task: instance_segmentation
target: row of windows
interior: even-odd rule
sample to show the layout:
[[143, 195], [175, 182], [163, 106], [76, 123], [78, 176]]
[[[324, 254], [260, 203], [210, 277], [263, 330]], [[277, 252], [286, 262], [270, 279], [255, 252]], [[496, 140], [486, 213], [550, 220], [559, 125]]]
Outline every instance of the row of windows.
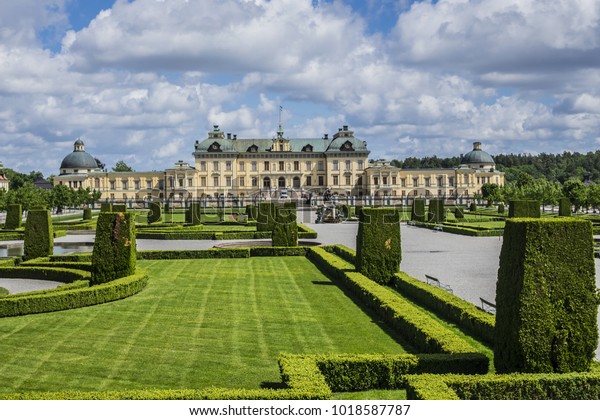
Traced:
[[[247, 178], [243, 177], [237, 178], [238, 187], [259, 187], [259, 185], [265, 188], [270, 188], [275, 185], [269, 176], [259, 179], [259, 177], [254, 176], [249, 178], [249, 183], [246, 185]], [[314, 177], [309, 175], [305, 177], [305, 187], [316, 186], [325, 186], [325, 177], [321, 175]], [[352, 177], [353, 176], [347, 175], [341, 178], [337, 175], [332, 176], [332, 184], [335, 186], [341, 185], [339, 181], [343, 181], [345, 186], [353, 186]], [[286, 184], [286, 179], [280, 176], [277, 180], [277, 187], [283, 188], [291, 186]], [[291, 188], [301, 188], [301, 181], [300, 177], [293, 177]], [[211, 187], [220, 187], [220, 176], [213, 176]], [[225, 176], [225, 187], [233, 187], [233, 180], [231, 176]], [[200, 177], [200, 187], [208, 187], [209, 178], [205, 177]], [[357, 178], [357, 184], [362, 186], [362, 175]]]
[[[301, 171], [301, 161], [294, 161], [290, 162], [282, 161], [275, 162], [269, 161], [263, 161], [261, 167], [263, 171], [279, 170], [280, 171]], [[257, 172], [259, 167], [259, 162], [255, 161], [247, 162], [241, 161], [238, 163], [240, 172], [245, 172], [247, 167], [249, 167], [251, 172]], [[349, 159], [342, 163], [338, 160], [332, 160], [332, 170], [339, 170], [343, 166], [344, 170], [348, 171], [352, 170], [352, 163]], [[306, 171], [312, 171], [314, 167], [314, 161], [304, 161], [304, 167]], [[223, 162], [217, 161], [212, 161], [212, 171], [219, 171]], [[199, 170], [206, 173], [209, 163], [205, 161], [200, 161], [199, 164], [200, 165]], [[225, 171], [229, 172], [232, 171], [233, 162], [228, 160], [224, 162]], [[318, 171], [324, 171], [324, 161], [321, 160], [316, 162]], [[364, 170], [364, 160], [357, 160], [357, 170]]]
[[[380, 179], [382, 185], [390, 185], [389, 182], [391, 179], [391, 185], [398, 185], [398, 178], [395, 176], [387, 177], [389, 176], [373, 176], [373, 185], [380, 185]], [[419, 177], [414, 177], [411, 179], [412, 187], [416, 187], [423, 186], [428, 187], [432, 186], [431, 177], [425, 177], [423, 184], [419, 184]], [[492, 177], [476, 177], [477, 184], [492, 183]], [[451, 187], [455, 187], [455, 177], [447, 177], [447, 186]], [[444, 177], [438, 176], [436, 185], [441, 187], [446, 186], [444, 182]], [[407, 186], [407, 178], [400, 178], [400, 184], [403, 188]], [[465, 174], [463, 177], [463, 184], [469, 185], [469, 175]], [[499, 184], [499, 177], [496, 176], [495, 182]]]

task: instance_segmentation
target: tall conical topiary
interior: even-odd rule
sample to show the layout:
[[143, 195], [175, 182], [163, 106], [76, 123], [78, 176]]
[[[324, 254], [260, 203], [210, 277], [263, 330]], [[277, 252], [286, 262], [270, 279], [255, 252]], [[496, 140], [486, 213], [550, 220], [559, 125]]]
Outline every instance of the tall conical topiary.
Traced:
[[108, 213], [100, 213], [97, 223], [96, 234], [92, 258], [92, 275], [91, 284], [101, 284], [118, 278], [125, 277], [134, 273], [136, 265], [136, 249], [135, 216], [133, 213], [114, 212]]
[[7, 212], [4, 229], [12, 230], [20, 228], [22, 224], [22, 204], [11, 204], [7, 206]]
[[30, 259], [52, 255], [54, 238], [53, 228], [50, 211], [46, 209], [29, 209], [25, 225], [24, 244], [24, 259]]

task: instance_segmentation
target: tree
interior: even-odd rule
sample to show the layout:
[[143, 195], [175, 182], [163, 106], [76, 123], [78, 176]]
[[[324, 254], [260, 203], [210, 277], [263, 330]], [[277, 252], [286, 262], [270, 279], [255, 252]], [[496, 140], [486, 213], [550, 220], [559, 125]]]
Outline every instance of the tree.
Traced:
[[581, 207], [587, 206], [588, 198], [588, 192], [587, 188], [581, 180], [572, 178], [563, 183], [563, 190], [564, 194], [571, 202], [575, 207], [577, 212]]
[[133, 169], [122, 160], [119, 160], [112, 169], [112, 171], [117, 172], [133, 172]]

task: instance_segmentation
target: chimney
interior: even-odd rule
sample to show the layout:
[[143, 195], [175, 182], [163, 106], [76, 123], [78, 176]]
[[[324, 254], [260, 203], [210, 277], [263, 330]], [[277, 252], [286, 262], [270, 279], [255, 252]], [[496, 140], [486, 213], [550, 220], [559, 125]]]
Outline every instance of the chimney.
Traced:
[[474, 142], [473, 145], [473, 150], [481, 150], [481, 142]]
[[231, 133], [227, 133], [227, 139], [231, 140]]
[[237, 140], [237, 134], [233, 134], [233, 140]]

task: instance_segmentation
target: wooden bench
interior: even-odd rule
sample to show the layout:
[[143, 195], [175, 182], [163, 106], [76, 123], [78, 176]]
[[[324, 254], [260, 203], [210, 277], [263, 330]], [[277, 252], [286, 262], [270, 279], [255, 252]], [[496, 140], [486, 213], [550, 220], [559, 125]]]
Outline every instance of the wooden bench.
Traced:
[[441, 288], [451, 293], [453, 293], [453, 291], [451, 287], [447, 285], [440, 282], [437, 278], [430, 276], [426, 274], [425, 276], [426, 278], [427, 284], [433, 285], [437, 287]]
[[480, 297], [481, 305], [481, 309], [491, 314], [496, 314], [496, 306], [495, 304], [484, 299]]

